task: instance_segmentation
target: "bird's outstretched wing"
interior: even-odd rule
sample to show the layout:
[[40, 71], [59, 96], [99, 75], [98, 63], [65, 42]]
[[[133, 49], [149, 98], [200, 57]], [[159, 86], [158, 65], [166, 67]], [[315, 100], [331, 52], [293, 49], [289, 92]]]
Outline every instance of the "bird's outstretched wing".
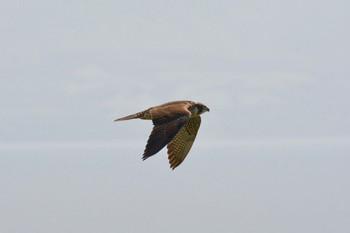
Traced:
[[186, 157], [190, 150], [196, 137], [199, 128], [201, 123], [201, 119], [200, 116], [195, 116], [197, 117], [190, 118], [179, 131], [174, 137], [167, 145], [169, 164], [170, 164], [170, 168], [174, 169], [182, 163]]
[[154, 126], [152, 131], [149, 137], [143, 156], [143, 160], [144, 160], [158, 152], [168, 144], [179, 131], [188, 120], [190, 117], [190, 113], [185, 106], [178, 107], [170, 106], [166, 107], [151, 109], [151, 113], [152, 119]]

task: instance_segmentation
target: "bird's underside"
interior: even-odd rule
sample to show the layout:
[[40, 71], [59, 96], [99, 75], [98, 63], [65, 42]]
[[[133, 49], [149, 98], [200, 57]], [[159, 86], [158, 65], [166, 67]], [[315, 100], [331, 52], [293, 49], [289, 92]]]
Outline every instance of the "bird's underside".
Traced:
[[140, 112], [115, 120], [115, 121], [119, 121], [139, 118], [147, 120], [152, 120], [154, 126], [149, 138], [142, 158], [144, 160], [152, 156], [157, 153], [167, 145], [167, 149], [170, 168], [174, 169], [183, 162], [191, 148], [196, 137], [201, 121], [200, 114], [210, 110], [203, 104], [191, 101], [173, 101], [158, 106], [152, 107], [144, 111]]

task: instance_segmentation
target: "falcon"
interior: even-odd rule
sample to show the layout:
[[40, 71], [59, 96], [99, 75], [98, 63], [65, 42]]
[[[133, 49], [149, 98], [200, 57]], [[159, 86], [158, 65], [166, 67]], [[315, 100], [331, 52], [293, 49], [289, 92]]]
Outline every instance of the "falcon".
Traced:
[[165, 103], [157, 106], [151, 107], [143, 111], [124, 117], [114, 120], [114, 122], [135, 119], [152, 120], [154, 126], [147, 142], [142, 159], [144, 160], [154, 155], [166, 146], [167, 146], [167, 151], [170, 168], [174, 169], [182, 163], [191, 149], [201, 123], [201, 119], [200, 115], [210, 110], [207, 106], [201, 103], [188, 100], [181, 100], [179, 101], [174, 101]]

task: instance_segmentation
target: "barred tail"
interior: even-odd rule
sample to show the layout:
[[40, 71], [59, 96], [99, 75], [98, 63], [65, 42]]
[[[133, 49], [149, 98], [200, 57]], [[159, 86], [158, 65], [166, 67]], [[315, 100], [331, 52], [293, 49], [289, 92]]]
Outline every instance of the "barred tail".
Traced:
[[127, 116], [114, 120], [114, 122], [118, 121], [122, 121], [127, 120], [140, 118], [141, 119], [151, 119], [148, 117], [149, 115], [147, 111], [143, 111], [141, 112], [140, 112]]

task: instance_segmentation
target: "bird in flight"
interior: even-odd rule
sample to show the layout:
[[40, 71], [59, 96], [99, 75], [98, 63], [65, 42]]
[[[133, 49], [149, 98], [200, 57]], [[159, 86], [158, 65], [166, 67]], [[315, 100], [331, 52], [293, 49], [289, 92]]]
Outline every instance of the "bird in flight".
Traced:
[[209, 110], [207, 106], [201, 103], [187, 100], [181, 100], [179, 101], [174, 101], [165, 103], [157, 106], [151, 107], [143, 111], [124, 117], [114, 120], [115, 122], [120, 121], [134, 119], [152, 120], [154, 126], [146, 145], [142, 159], [144, 160], [156, 154], [167, 145], [167, 151], [170, 168], [174, 169], [182, 163], [190, 150], [196, 137], [201, 121], [200, 115]]

